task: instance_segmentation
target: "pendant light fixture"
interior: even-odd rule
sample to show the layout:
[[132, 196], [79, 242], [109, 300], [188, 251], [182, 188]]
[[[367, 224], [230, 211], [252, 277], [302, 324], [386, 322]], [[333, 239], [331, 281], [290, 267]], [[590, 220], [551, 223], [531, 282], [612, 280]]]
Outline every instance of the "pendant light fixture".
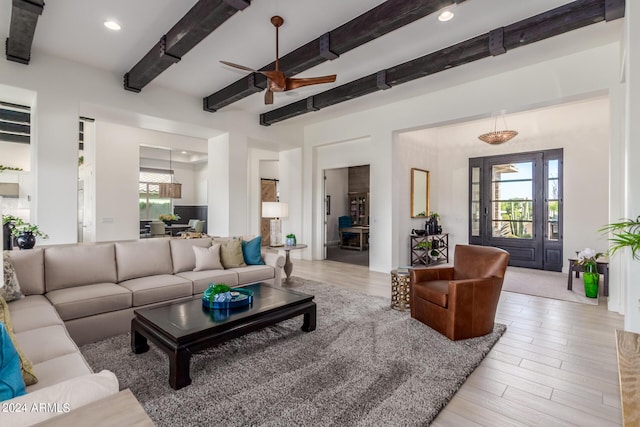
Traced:
[[170, 183], [159, 183], [159, 198], [181, 199], [181, 183], [174, 183], [174, 175], [172, 167], [172, 158], [171, 149], [169, 149], [169, 165]]
[[502, 114], [502, 117], [504, 125], [504, 130], [497, 130], [497, 121], [498, 117], [494, 116], [493, 120], [493, 124], [492, 131], [481, 135], [478, 138], [484, 142], [492, 145], [496, 145], [501, 144], [510, 140], [519, 134], [514, 130], [508, 130], [504, 114]]

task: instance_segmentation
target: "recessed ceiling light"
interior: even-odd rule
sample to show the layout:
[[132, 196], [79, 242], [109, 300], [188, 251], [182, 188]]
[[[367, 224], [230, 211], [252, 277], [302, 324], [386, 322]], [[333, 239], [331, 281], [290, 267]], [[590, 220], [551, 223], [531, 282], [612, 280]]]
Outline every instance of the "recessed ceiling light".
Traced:
[[187, 151], [181, 151], [181, 154], [188, 154]]
[[115, 31], [119, 31], [121, 28], [121, 26], [116, 22], [112, 20], [108, 20], [104, 22], [104, 26], [109, 29]]
[[444, 10], [439, 16], [438, 19], [439, 21], [444, 22], [451, 20], [454, 16], [454, 14], [452, 11], [448, 10]]

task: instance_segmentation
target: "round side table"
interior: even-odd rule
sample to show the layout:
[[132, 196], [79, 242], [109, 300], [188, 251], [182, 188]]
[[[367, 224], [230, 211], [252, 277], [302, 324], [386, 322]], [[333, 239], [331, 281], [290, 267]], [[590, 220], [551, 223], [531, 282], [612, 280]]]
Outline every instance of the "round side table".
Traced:
[[268, 246], [269, 249], [284, 250], [286, 254], [284, 267], [284, 271], [286, 275], [286, 281], [288, 281], [291, 275], [293, 267], [289, 254], [291, 250], [302, 249], [307, 248], [307, 244], [297, 244], [292, 246]]
[[391, 308], [402, 311], [410, 308], [410, 276], [407, 270], [399, 272], [397, 268], [391, 271]]

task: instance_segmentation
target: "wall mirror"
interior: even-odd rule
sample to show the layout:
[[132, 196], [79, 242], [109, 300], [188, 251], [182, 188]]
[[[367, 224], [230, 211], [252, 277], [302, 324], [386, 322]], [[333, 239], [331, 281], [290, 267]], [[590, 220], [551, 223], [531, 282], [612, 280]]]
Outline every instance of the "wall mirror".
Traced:
[[430, 176], [429, 171], [416, 168], [411, 168], [411, 218], [423, 218], [427, 216], [429, 211], [429, 194]]

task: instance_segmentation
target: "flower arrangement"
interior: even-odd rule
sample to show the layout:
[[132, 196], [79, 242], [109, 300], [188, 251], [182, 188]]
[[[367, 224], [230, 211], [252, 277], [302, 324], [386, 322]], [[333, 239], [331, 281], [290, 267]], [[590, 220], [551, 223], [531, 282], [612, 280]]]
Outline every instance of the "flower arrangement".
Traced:
[[578, 264], [583, 265], [587, 265], [585, 264], [591, 263], [595, 264], [597, 259], [603, 255], [603, 253], [597, 252], [593, 249], [589, 248], [585, 248], [583, 251], [579, 252], [578, 257]]
[[161, 221], [176, 221], [180, 219], [181, 218], [179, 215], [170, 213], [172, 214], [163, 214], [159, 215], [158, 219]]

